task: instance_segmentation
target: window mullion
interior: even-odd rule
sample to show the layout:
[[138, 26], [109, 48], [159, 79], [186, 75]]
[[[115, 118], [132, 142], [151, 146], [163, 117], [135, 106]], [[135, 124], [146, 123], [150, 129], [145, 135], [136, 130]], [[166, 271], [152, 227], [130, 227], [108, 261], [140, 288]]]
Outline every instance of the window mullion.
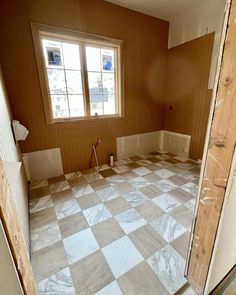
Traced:
[[84, 98], [86, 114], [87, 116], [91, 116], [90, 101], [89, 87], [88, 78], [87, 66], [86, 59], [86, 53], [85, 44], [83, 43], [81, 43], [81, 58], [82, 60], [81, 64], [83, 80], [84, 88]]

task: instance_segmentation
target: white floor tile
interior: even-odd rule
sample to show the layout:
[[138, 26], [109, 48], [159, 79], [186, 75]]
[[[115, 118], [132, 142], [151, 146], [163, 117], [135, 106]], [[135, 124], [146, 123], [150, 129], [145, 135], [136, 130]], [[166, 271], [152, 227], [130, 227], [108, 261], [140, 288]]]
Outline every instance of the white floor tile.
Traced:
[[118, 284], [116, 281], [114, 281], [108, 285], [93, 295], [122, 295], [122, 293]]
[[96, 192], [98, 196], [101, 201], [101, 202], [105, 202], [108, 201], [117, 197], [119, 197], [119, 193], [114, 189], [116, 188], [114, 188], [110, 186], [111, 187], [108, 187], [104, 189], [100, 190]]
[[144, 260], [144, 259], [133, 244], [129, 239], [127, 236], [124, 237], [110, 244], [104, 248], [102, 250], [105, 257], [116, 279], [122, 275], [131, 269], [139, 263]]
[[31, 245], [32, 251], [36, 251], [41, 249], [62, 239], [59, 227], [57, 222], [54, 222], [38, 228], [37, 228], [31, 231]]
[[104, 221], [109, 218], [113, 216], [111, 214], [108, 210], [104, 204], [100, 204], [93, 207], [89, 208], [85, 210], [83, 210], [83, 213], [86, 219], [90, 226], [92, 226], [103, 221]]
[[187, 282], [184, 276], [185, 260], [174, 250], [172, 246], [166, 245], [165, 247], [158, 251], [152, 256], [146, 260], [159, 279], [163, 284], [171, 295], [174, 294]]
[[181, 205], [182, 204], [167, 194], [163, 194], [159, 196], [158, 196], [152, 200], [155, 204], [157, 204], [160, 208], [166, 212], [168, 212]]
[[55, 205], [55, 210], [57, 218], [57, 219], [61, 219], [68, 216], [72, 215], [81, 211], [81, 210], [78, 203], [74, 198], [73, 200], [69, 200], [65, 202], [60, 203]]
[[171, 173], [173, 172], [166, 170], [168, 169], [161, 169], [155, 172], [155, 174], [156, 174], [162, 177], [162, 178], [166, 178], [170, 177], [174, 175], [174, 173]]
[[145, 195], [138, 190], [134, 190], [136, 191], [132, 191], [128, 193], [125, 193], [123, 196], [129, 204], [133, 207], [139, 206], [140, 205], [146, 202], [148, 199]]
[[144, 167], [141, 167], [133, 169], [133, 172], [140, 176], [143, 176], [152, 172], [152, 171]]
[[79, 232], [63, 240], [69, 264], [71, 264], [85, 257], [99, 249], [99, 246], [90, 228]]
[[43, 294], [48, 295], [57, 295], [61, 294], [68, 295], [76, 295], [76, 294], [70, 272], [69, 268], [65, 268], [50, 277], [43, 280], [38, 283], [38, 289], [39, 295]]
[[153, 228], [168, 242], [171, 242], [181, 235], [187, 231], [187, 229], [178, 223], [175, 219], [170, 216], [166, 214], [162, 216], [155, 220], [150, 223]]
[[139, 228], [147, 223], [147, 221], [134, 209], [130, 209], [120, 214], [115, 217], [116, 220], [125, 232], [127, 234]]
[[155, 183], [154, 185], [162, 191], [165, 192], [167, 192], [177, 187], [173, 182], [167, 179], [162, 179], [164, 180], [161, 180]]

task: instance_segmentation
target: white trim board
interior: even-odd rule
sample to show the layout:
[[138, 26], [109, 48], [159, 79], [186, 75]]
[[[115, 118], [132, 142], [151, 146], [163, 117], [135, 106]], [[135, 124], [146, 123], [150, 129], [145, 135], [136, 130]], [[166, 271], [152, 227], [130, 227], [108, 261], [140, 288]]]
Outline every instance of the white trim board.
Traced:
[[119, 160], [143, 154], [149, 153], [155, 151], [167, 152], [175, 154], [182, 160], [187, 160], [189, 157], [189, 150], [190, 146], [191, 136], [183, 134], [168, 131], [163, 130], [159, 131], [152, 132], [139, 134], [127, 136], [117, 138], [117, 159]]

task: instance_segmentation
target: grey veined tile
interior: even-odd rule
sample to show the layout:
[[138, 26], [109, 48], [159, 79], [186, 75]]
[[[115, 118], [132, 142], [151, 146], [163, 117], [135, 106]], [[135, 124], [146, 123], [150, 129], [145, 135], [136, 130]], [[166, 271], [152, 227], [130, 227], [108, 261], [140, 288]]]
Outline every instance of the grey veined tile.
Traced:
[[152, 200], [155, 204], [159, 206], [160, 208], [166, 212], [168, 212], [181, 205], [182, 204], [167, 194], [161, 194]]
[[101, 190], [99, 190], [96, 192], [98, 196], [101, 201], [101, 202], [105, 202], [113, 199], [118, 197], [119, 195], [119, 194], [114, 187], [110, 186]]
[[31, 231], [31, 245], [32, 251], [36, 251], [41, 249], [60, 240], [62, 238], [61, 235], [59, 227], [57, 222], [54, 222], [38, 228], [37, 228]]
[[188, 192], [194, 196], [197, 196], [198, 189], [198, 185], [192, 182], [189, 182], [181, 186], [182, 189]]
[[170, 242], [174, 240], [181, 235], [187, 231], [187, 229], [181, 225], [173, 218], [166, 214], [162, 216], [155, 220], [150, 223], [153, 228], [168, 242]]
[[148, 199], [143, 193], [138, 190], [133, 190], [135, 191], [129, 192], [123, 195], [124, 199], [133, 207], [139, 206], [140, 205], [146, 202]]
[[143, 187], [149, 184], [150, 184], [147, 180], [142, 177], [135, 177], [137, 178], [133, 178], [128, 181], [134, 186], [134, 187], [139, 188]]
[[158, 251], [153, 255], [149, 257], [147, 261], [150, 266], [159, 279], [166, 288], [171, 295], [174, 294], [187, 282], [184, 276], [185, 260], [174, 250], [172, 246], [166, 245], [165, 247]]
[[111, 217], [112, 217], [111, 213], [108, 210], [104, 204], [100, 204], [93, 207], [87, 209], [83, 211], [83, 213], [88, 222], [90, 226], [92, 226], [106, 220]]
[[120, 214], [115, 217], [116, 220], [125, 232], [127, 234], [133, 231], [146, 224], [148, 222], [134, 209], [130, 209]]
[[50, 185], [49, 190], [50, 188], [50, 193], [53, 194], [64, 191], [68, 189], [70, 189], [69, 185], [67, 181], [60, 181], [62, 182], [55, 183]]
[[82, 184], [84, 185], [79, 185], [72, 188], [73, 195], [77, 198], [81, 197], [85, 195], [87, 195], [94, 192], [94, 189], [88, 184]]
[[74, 199], [61, 203], [57, 204], [56, 203], [55, 208], [56, 214], [58, 219], [61, 219], [68, 216], [72, 215], [76, 213], [79, 213], [81, 210], [79, 206], [77, 201]]
[[68, 267], [54, 274], [50, 277], [43, 280], [38, 283], [38, 289], [39, 295], [44, 295], [42, 294], [49, 295], [57, 295], [61, 294], [68, 295], [76, 295], [71, 275], [69, 268]]
[[173, 182], [167, 179], [164, 179], [160, 181], [155, 183], [154, 185], [162, 191], [165, 192], [167, 192], [177, 187]]
[[53, 204], [52, 200], [51, 195], [47, 195], [47, 196], [37, 199], [30, 200], [29, 205], [30, 214], [31, 213], [33, 213], [39, 211], [43, 209], [48, 208], [53, 206]]

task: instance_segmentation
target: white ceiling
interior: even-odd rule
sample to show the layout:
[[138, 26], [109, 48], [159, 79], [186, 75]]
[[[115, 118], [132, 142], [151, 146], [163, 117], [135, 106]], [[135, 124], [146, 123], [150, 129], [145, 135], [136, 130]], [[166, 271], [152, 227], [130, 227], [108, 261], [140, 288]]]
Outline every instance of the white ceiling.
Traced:
[[155, 17], [170, 21], [177, 15], [185, 11], [186, 10], [193, 8], [197, 5], [200, 5], [207, 1], [205, 0], [105, 0], [107, 1], [127, 8], [141, 12]]

